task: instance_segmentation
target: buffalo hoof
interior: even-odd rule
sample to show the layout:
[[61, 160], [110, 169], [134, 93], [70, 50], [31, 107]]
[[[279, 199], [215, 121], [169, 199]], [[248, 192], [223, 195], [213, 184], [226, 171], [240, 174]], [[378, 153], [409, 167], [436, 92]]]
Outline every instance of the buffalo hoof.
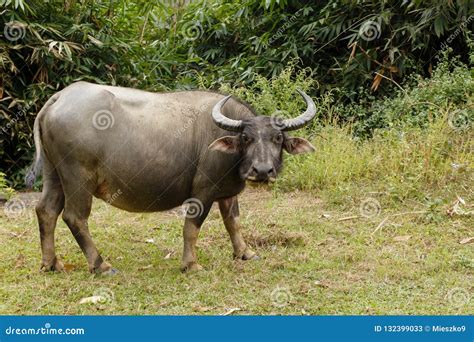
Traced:
[[110, 276], [108, 275], [114, 275], [118, 273], [118, 270], [114, 269], [111, 264], [108, 263], [104, 261], [105, 262], [102, 262], [100, 266], [95, 268], [91, 267], [89, 269], [91, 273], [92, 273]]
[[106, 276], [114, 276], [120, 273], [119, 270], [118, 270], [114, 268], [110, 268], [109, 270], [102, 272], [99, 274]]
[[186, 264], [183, 264], [181, 267], [181, 271], [186, 273], [195, 272], [203, 270], [203, 267], [197, 263], [195, 262], [190, 262]]
[[254, 252], [250, 249], [246, 249], [244, 253], [240, 256], [238, 256], [234, 254], [234, 258], [237, 259], [246, 260], [244, 261], [251, 260], [260, 260], [261, 258]]
[[49, 263], [43, 262], [41, 266], [40, 271], [45, 272], [52, 272], [56, 271], [57, 272], [61, 272], [65, 271], [65, 269], [63, 263], [56, 258], [55, 257], [53, 261]]

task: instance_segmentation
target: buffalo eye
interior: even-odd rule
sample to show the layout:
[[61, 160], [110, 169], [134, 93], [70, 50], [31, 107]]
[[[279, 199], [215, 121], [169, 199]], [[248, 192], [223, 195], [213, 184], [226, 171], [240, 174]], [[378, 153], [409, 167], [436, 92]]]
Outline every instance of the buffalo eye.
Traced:
[[244, 133], [241, 134], [242, 141], [246, 144], [250, 143], [251, 142], [251, 138], [249, 137]]
[[278, 133], [278, 134], [274, 136], [274, 142], [277, 144], [281, 144], [283, 141], [283, 135], [282, 133]]

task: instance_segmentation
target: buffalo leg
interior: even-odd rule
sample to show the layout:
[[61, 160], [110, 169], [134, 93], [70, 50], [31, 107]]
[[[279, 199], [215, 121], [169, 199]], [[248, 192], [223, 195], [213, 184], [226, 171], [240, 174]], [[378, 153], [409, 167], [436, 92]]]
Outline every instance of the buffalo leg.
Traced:
[[94, 243], [88, 228], [88, 219], [91, 211], [92, 201], [92, 193], [96, 185], [93, 179], [88, 179], [86, 174], [79, 171], [82, 167], [71, 168], [67, 182], [63, 182], [63, 187], [65, 191], [65, 206], [63, 214], [63, 218], [87, 259], [90, 273], [116, 273], [110, 264], [104, 261]]
[[193, 217], [187, 215], [184, 225], [183, 232], [184, 243], [181, 269], [183, 272], [190, 271], [198, 271], [202, 269], [202, 266], [198, 264], [197, 260], [196, 245], [201, 226], [208, 214], [210, 209], [211, 205], [207, 205], [202, 207], [202, 212], [200, 212], [198, 217]]
[[186, 218], [183, 230], [184, 243], [182, 263], [181, 269], [184, 273], [184, 271], [195, 271], [203, 269], [197, 262], [196, 245], [200, 229], [200, 228], [193, 220]]
[[54, 235], [58, 216], [59, 216], [64, 207], [64, 194], [58, 174], [50, 162], [45, 159], [43, 169], [43, 189], [41, 198], [36, 207], [36, 213], [38, 218], [42, 253], [42, 261], [41, 270], [48, 271], [61, 271], [64, 269], [63, 265], [58, 259], [55, 253], [55, 239]]
[[219, 200], [219, 207], [226, 229], [228, 232], [233, 246], [234, 254], [234, 258], [237, 258], [245, 260], [253, 259], [257, 259], [258, 257], [246, 244], [243, 238], [241, 231], [241, 227], [239, 221], [239, 208], [238, 203], [237, 196]]

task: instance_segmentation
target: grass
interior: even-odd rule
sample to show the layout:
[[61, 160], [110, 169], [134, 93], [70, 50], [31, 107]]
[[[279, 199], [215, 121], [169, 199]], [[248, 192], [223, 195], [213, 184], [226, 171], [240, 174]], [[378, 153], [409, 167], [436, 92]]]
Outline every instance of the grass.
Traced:
[[[115, 209], [95, 200], [89, 224], [95, 241], [104, 256], [121, 272], [113, 278], [88, 274], [86, 261], [67, 227], [61, 221], [57, 229], [57, 252], [69, 270], [65, 273], [44, 274], [38, 271], [40, 260], [39, 236], [33, 209], [28, 207], [13, 218], [0, 209], [0, 314], [225, 314], [238, 307], [232, 314], [292, 314], [296, 315], [347, 314], [473, 314], [474, 255], [473, 244], [459, 242], [473, 236], [472, 194], [472, 138], [468, 133], [454, 132], [439, 122], [426, 131], [406, 131], [402, 137], [386, 132], [365, 143], [351, 139], [347, 129], [324, 128], [313, 141], [318, 149], [314, 155], [288, 159], [286, 171], [272, 190], [261, 187], [247, 189], [241, 196], [241, 219], [247, 240], [263, 259], [259, 261], [233, 261], [230, 243], [216, 208], [211, 211], [198, 242], [199, 260], [206, 270], [192, 275], [179, 272], [182, 243], [182, 219], [177, 212], [134, 214]], [[100, 294], [106, 300], [95, 304], [79, 304], [80, 299]]]
[[[334, 191], [353, 182], [364, 182], [378, 187], [380, 191], [390, 192], [392, 198], [404, 199], [409, 198], [424, 198], [429, 191], [450, 188], [457, 189], [468, 183], [472, 176], [474, 139], [472, 128], [466, 125], [463, 129], [452, 128], [448, 123], [448, 112], [444, 116], [430, 123], [427, 129], [406, 126], [401, 129], [383, 130], [376, 132], [372, 140], [359, 140], [352, 138], [350, 126], [340, 128], [332, 125], [322, 127], [313, 141], [317, 151], [311, 155], [291, 156], [286, 172], [280, 183], [283, 190], [298, 188], [307, 190], [322, 189]], [[353, 186], [347, 187], [353, 192]]]

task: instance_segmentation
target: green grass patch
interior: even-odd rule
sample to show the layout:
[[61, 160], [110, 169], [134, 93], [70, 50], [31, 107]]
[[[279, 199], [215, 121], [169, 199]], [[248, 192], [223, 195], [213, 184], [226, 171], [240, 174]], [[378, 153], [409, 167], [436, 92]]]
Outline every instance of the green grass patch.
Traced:
[[362, 192], [361, 186], [369, 192], [383, 194], [393, 202], [400, 203], [408, 199], [427, 203], [435, 200], [438, 195], [445, 196], [448, 201], [456, 194], [470, 196], [472, 187], [473, 154], [473, 132], [471, 128], [461, 129], [450, 126], [448, 114], [435, 120], [425, 129], [409, 126], [399, 130], [377, 130], [372, 140], [360, 140], [353, 136], [350, 127], [324, 126], [312, 141], [316, 149], [315, 153], [307, 155], [289, 156], [284, 174], [277, 183], [277, 188], [285, 191], [297, 189], [323, 191], [336, 202], [343, 200], [348, 196], [359, 196]]

